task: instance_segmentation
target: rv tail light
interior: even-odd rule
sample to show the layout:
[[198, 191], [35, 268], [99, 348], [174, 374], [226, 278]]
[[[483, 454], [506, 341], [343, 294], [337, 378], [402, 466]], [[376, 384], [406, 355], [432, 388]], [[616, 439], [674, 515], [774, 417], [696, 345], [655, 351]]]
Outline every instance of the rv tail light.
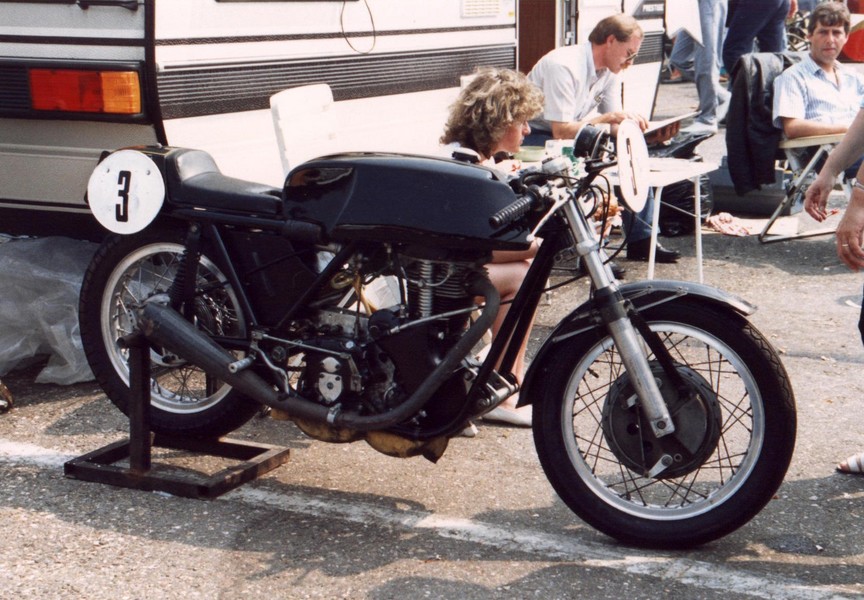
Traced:
[[138, 73], [133, 71], [96, 71], [65, 69], [30, 69], [30, 85], [32, 108], [36, 110], [114, 114], [136, 114], [141, 112], [141, 97]]

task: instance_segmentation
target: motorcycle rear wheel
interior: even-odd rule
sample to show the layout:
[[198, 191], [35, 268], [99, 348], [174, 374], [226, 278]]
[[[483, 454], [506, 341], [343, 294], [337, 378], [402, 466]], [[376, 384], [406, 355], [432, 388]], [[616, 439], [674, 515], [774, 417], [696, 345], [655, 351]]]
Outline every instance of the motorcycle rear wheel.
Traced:
[[[776, 353], [762, 335], [737, 313], [686, 298], [650, 308], [641, 314], [669, 350], [677, 368], [699, 399], [672, 415], [678, 437], [695, 450], [691, 453], [657, 452], [658, 443], [673, 449], [678, 442], [653, 437], [635, 400], [615, 343], [604, 332], [586, 331], [563, 342], [537, 380], [543, 388], [531, 391], [534, 402], [534, 437], [540, 461], [556, 492], [577, 515], [597, 529], [627, 544], [657, 548], [680, 548], [700, 545], [728, 534], [751, 520], [771, 499], [783, 480], [794, 450], [796, 417], [792, 387]], [[645, 460], [653, 451], [673, 465], [655, 474], [648, 471], [661, 461]], [[664, 394], [662, 370], [646, 349]]]
[[[79, 317], [82, 342], [92, 371], [111, 401], [125, 414], [129, 414], [129, 383], [128, 352], [116, 344], [119, 338], [132, 332], [136, 326], [135, 308], [154, 295], [167, 292], [176, 274], [183, 248], [181, 230], [152, 229], [130, 236], [113, 236], [102, 244], [85, 273], [80, 299]], [[207, 375], [197, 367], [170, 355], [160, 348], [151, 348], [151, 430], [158, 434], [210, 438], [218, 437], [238, 428], [254, 416], [260, 405], [238, 393], [225, 383]], [[244, 337], [245, 320], [236, 297], [220, 267], [204, 253], [199, 262], [194, 313], [197, 326], [214, 335]]]

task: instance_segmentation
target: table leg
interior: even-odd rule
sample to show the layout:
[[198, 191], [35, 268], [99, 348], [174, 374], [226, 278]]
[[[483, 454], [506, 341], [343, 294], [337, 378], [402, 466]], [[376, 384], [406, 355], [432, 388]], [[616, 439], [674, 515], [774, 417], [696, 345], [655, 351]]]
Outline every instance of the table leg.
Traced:
[[698, 282], [703, 284], [704, 280], [703, 274], [702, 255], [701, 217], [701, 192], [700, 177], [698, 176], [693, 178], [694, 187], [695, 209], [695, 227], [696, 249], [697, 270]]
[[649, 280], [654, 278], [654, 274], [656, 251], [657, 240], [659, 225], [659, 217], [663, 186], [655, 188], [654, 202], [651, 231], [649, 257], [649, 261], [647, 277]]

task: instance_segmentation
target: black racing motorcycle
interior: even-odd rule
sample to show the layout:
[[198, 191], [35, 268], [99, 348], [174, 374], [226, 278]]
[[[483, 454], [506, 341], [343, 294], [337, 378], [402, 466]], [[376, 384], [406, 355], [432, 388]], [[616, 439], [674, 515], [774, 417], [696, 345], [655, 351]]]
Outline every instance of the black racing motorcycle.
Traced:
[[[127, 354], [117, 340], [137, 330], [150, 345], [152, 428], [162, 434], [213, 437], [235, 430], [266, 406], [315, 439], [338, 443], [362, 440], [389, 456], [438, 458], [465, 426], [519, 391], [520, 404], [533, 404], [534, 442], [545, 473], [564, 502], [586, 522], [621, 541], [639, 546], [677, 548], [701, 544], [728, 534], [754, 518], [779, 488], [793, 454], [797, 416], [790, 381], [773, 346], [746, 320], [755, 308], [741, 299], [697, 283], [657, 280], [620, 284], [611, 273], [594, 226], [605, 173], [617, 166], [624, 196], [637, 205], [643, 196], [635, 137], [619, 134], [616, 146], [605, 132], [587, 126], [574, 141], [576, 164], [562, 156], [510, 176], [463, 160], [378, 153], [351, 153], [316, 158], [292, 169], [282, 189], [226, 177], [204, 151], [165, 147], [126, 148], [104, 157], [92, 175], [87, 197], [96, 218], [115, 232], [99, 249], [85, 274], [80, 303], [80, 331], [91, 368], [112, 402], [126, 412], [129, 394]], [[521, 387], [511, 370], [554, 269], [577, 258], [592, 284], [590, 296], [557, 325], [532, 360]], [[502, 302], [484, 270], [493, 250], [525, 250], [535, 238], [543, 243], [484, 361], [475, 355]]]

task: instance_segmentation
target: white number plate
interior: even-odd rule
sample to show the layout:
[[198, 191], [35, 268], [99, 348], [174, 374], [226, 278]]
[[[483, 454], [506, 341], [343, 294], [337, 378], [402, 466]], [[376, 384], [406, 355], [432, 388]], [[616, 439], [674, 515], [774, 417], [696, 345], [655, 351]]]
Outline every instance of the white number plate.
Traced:
[[618, 127], [616, 146], [620, 189], [627, 205], [633, 212], [638, 212], [644, 208], [647, 199], [648, 189], [647, 181], [648, 173], [648, 151], [644, 136], [638, 124], [632, 120], [624, 120]]
[[153, 221], [161, 209], [165, 196], [165, 187], [162, 175], [155, 163], [143, 153], [132, 150], [121, 150], [111, 154], [96, 167], [90, 177], [87, 189], [88, 202], [92, 212], [101, 225], [112, 232], [122, 234], [131, 234], [142, 230]]

